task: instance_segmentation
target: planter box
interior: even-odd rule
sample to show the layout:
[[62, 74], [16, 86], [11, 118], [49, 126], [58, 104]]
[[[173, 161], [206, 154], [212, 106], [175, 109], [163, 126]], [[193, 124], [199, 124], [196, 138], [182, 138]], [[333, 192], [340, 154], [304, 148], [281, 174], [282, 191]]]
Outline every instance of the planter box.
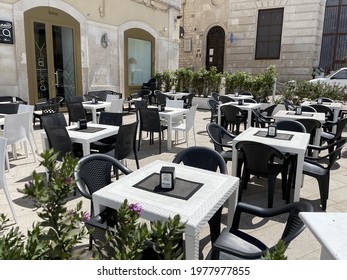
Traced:
[[209, 108], [207, 102], [209, 99], [209, 97], [198, 97], [194, 96], [192, 101], [192, 105], [194, 105], [198, 104], [198, 109], [204, 109], [209, 110]]

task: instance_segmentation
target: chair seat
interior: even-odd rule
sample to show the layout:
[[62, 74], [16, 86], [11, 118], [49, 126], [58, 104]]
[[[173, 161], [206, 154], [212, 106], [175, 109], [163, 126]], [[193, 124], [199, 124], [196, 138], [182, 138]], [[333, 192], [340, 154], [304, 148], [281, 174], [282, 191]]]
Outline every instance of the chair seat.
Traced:
[[[232, 235], [227, 229], [223, 229], [221, 233], [214, 244], [215, 247], [228, 249], [233, 248], [233, 251], [242, 253], [243, 254], [262, 254], [262, 251], [267, 249], [266, 245], [249, 235], [239, 231], [235, 232]], [[242, 259], [232, 255], [226, 253], [220, 253], [220, 259]], [[257, 244], [258, 242], [262, 249], [259, 248], [247, 240], [251, 240]]]

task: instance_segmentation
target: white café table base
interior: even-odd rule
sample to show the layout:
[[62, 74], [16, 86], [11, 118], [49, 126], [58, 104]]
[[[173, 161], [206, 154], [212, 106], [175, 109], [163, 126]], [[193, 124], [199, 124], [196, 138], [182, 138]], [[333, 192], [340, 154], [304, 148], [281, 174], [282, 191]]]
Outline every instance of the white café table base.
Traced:
[[[99, 131], [90, 133], [76, 130], [72, 130], [78, 127], [74, 125], [66, 127], [69, 135], [73, 143], [78, 143], [82, 144], [83, 150], [83, 156], [90, 155], [90, 144], [95, 141], [111, 136], [118, 134], [119, 127], [111, 125], [93, 124], [88, 123], [86, 127], [90, 127], [105, 128]], [[43, 151], [47, 150], [49, 146], [48, 143], [48, 139], [45, 131], [42, 131], [41, 134], [42, 143], [43, 147]]]
[[232, 142], [233, 146], [232, 161], [232, 175], [236, 177], [237, 173], [238, 153], [234, 146], [241, 141], [253, 141], [269, 145], [277, 149], [283, 153], [297, 154], [297, 162], [295, 184], [294, 197], [294, 201], [299, 201], [300, 197], [300, 192], [302, 184], [303, 177], [303, 173], [302, 173], [305, 154], [310, 138], [310, 134], [304, 133], [287, 131], [281, 130], [277, 130], [277, 133], [282, 133], [294, 135], [291, 140], [282, 140], [270, 137], [263, 137], [254, 135], [259, 131], [267, 131], [267, 129], [261, 128], [250, 127], [234, 138]]
[[[165, 220], [179, 214], [182, 222], [187, 222], [185, 226], [185, 247], [186, 259], [199, 259], [199, 235], [202, 227], [206, 225], [210, 219], [223, 204], [228, 200], [228, 224], [230, 227], [237, 201], [239, 179], [228, 175], [208, 171], [179, 164], [157, 160], [125, 176], [96, 192], [92, 194], [95, 215], [99, 214], [106, 206], [117, 210], [126, 198], [129, 203], [139, 203], [143, 209], [142, 218], [152, 221], [157, 220]], [[160, 173], [161, 166], [175, 166], [175, 177], [204, 184], [198, 191], [187, 200], [175, 198], [168, 196], [159, 194], [133, 187], [133, 186], [153, 173]]]
[[228, 102], [226, 103], [220, 104], [216, 107], [218, 107], [217, 112], [218, 120], [218, 124], [221, 125], [221, 112], [220, 108], [226, 105], [233, 105], [240, 108], [240, 109], [248, 112], [247, 121], [247, 128], [251, 126], [252, 116], [252, 110], [255, 109], [259, 109], [261, 108], [261, 104], [259, 103], [244, 103], [243, 105], [239, 105], [238, 102]]
[[315, 236], [322, 246], [321, 255], [321, 260], [347, 260], [347, 213], [338, 213], [316, 212], [300, 212], [299, 216], [307, 226], [314, 236]]
[[84, 109], [91, 110], [92, 114], [92, 122], [94, 123], [98, 123], [97, 114], [97, 110], [108, 108], [111, 106], [111, 102], [109, 102], [99, 101], [98, 103], [94, 104], [90, 101], [82, 102]]

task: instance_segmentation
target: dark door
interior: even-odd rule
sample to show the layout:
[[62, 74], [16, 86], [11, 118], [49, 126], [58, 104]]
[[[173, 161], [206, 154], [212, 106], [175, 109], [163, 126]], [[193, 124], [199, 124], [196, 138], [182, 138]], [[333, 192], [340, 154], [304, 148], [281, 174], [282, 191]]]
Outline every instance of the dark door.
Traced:
[[215, 66], [216, 67], [218, 72], [222, 73], [223, 71], [224, 63], [224, 59], [225, 37], [225, 33], [222, 27], [217, 26], [212, 28], [211, 28], [207, 36], [206, 62], [206, 67], [207, 69], [211, 67], [211, 66]]

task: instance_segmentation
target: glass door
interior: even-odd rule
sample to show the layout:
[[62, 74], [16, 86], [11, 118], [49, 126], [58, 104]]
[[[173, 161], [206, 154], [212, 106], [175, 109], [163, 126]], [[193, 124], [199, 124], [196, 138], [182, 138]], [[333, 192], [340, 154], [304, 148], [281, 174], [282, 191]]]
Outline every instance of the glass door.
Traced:
[[27, 57], [28, 80], [29, 88], [29, 100], [31, 104], [43, 101], [59, 96], [67, 99], [72, 96], [81, 95], [82, 91], [81, 51], [80, 42], [80, 29], [79, 24], [76, 20], [66, 13], [58, 9], [43, 7], [38, 7], [25, 12], [24, 16], [25, 20], [25, 26]]
[[34, 22], [35, 53], [36, 69], [36, 89], [38, 101], [42, 101], [47, 100], [56, 96], [60, 96], [65, 98], [76, 95], [75, 74], [74, 51], [73, 32], [72, 28], [63, 27], [54, 25], [50, 26], [44, 23]]

